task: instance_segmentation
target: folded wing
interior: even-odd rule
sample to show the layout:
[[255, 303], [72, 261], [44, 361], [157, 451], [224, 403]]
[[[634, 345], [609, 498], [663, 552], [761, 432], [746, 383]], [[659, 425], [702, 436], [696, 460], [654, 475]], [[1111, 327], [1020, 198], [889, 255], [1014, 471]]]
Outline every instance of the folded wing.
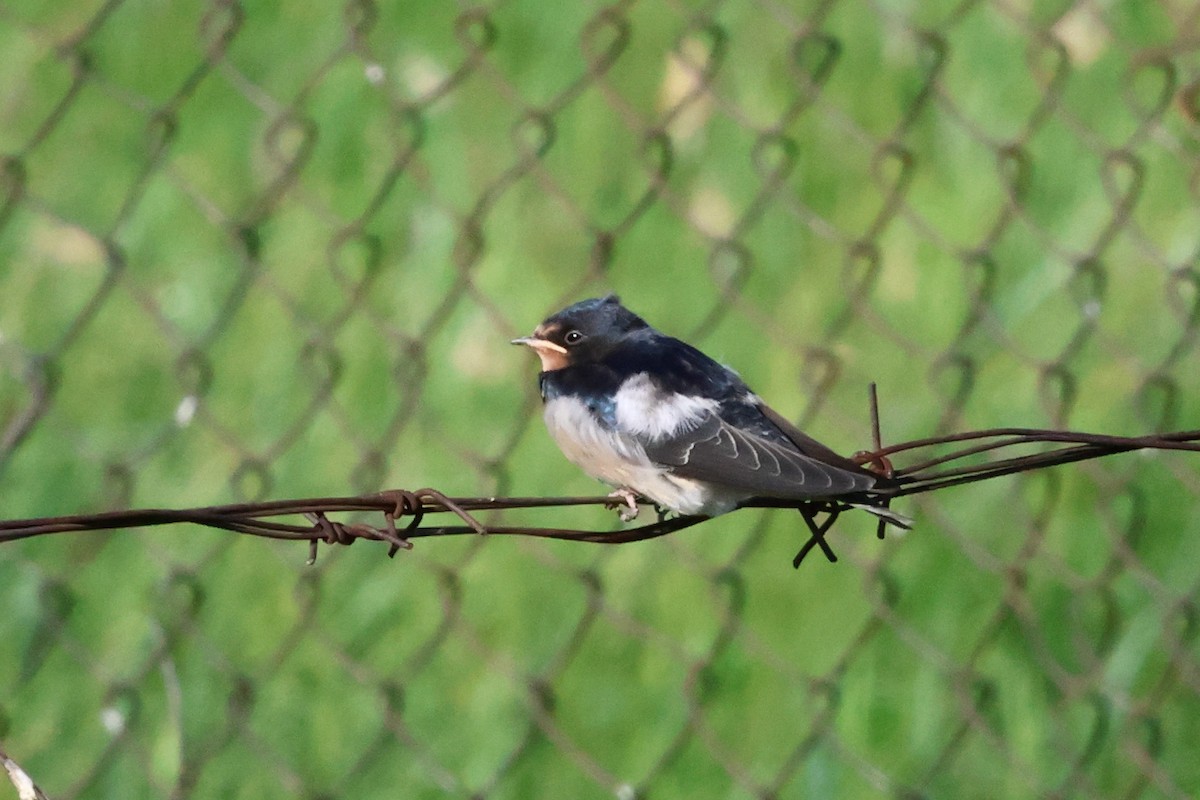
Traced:
[[715, 413], [709, 413], [696, 425], [667, 438], [643, 443], [646, 453], [652, 461], [671, 468], [673, 473], [681, 477], [715, 483], [754, 495], [793, 499], [822, 498], [863, 491], [875, 485], [876, 479], [869, 473], [833, 465], [804, 454], [789, 441], [773, 441], [730, 425]]

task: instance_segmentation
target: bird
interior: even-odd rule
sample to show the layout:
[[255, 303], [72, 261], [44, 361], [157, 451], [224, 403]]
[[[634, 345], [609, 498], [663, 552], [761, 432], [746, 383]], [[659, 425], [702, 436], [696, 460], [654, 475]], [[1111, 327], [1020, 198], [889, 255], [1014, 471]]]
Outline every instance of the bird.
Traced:
[[[540, 358], [539, 382], [545, 425], [563, 454], [587, 474], [615, 488], [612, 497], [626, 523], [637, 516], [639, 495], [676, 514], [712, 517], [732, 511], [753, 498], [832, 502], [829, 508], [850, 506], [868, 511], [890, 524], [908, 529], [912, 520], [887, 508], [887, 489], [895, 484], [889, 478], [844, 457], [799, 430], [757, 396], [736, 373], [685, 342], [658, 331], [611, 294], [578, 302], [546, 318], [531, 334], [511, 341], [529, 348]], [[805, 516], [818, 539], [811, 517]]]

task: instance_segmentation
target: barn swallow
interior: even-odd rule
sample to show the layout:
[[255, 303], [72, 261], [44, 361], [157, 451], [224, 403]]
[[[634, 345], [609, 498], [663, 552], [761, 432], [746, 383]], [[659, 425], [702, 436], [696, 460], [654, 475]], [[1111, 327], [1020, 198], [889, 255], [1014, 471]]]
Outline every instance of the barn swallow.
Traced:
[[613, 496], [621, 500], [623, 521], [636, 517], [638, 495], [681, 515], [715, 516], [733, 510], [748, 499], [829, 500], [863, 509], [905, 529], [912, 521], [886, 508], [885, 496], [889, 479], [839, 455], [799, 430], [752, 392], [736, 373], [686, 343], [658, 331], [611, 296], [578, 302], [546, 319], [530, 336], [512, 340], [533, 350], [542, 362], [539, 377], [546, 426], [565, 456], [591, 476], [617, 488]]

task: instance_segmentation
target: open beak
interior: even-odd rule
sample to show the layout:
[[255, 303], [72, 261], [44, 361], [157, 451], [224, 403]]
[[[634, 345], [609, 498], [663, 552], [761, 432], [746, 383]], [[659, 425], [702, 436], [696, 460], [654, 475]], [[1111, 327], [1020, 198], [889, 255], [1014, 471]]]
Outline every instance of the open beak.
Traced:
[[534, 336], [530, 336], [510, 340], [513, 345], [524, 345], [532, 349], [538, 356], [541, 362], [542, 370], [546, 372], [564, 368], [568, 365], [567, 352], [566, 348], [554, 342]]

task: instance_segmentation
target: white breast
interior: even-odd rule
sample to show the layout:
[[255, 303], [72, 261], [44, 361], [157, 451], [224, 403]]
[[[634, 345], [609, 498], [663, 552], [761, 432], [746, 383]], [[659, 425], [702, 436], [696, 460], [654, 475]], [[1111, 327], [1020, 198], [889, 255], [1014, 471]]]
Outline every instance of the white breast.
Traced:
[[616, 486], [635, 486], [634, 480], [649, 470], [658, 470], [647, 457], [643, 448], [636, 440], [605, 428], [581, 400], [570, 395], [549, 399], [545, 404], [544, 417], [548, 429], [565, 456], [591, 476]]
[[581, 400], [570, 396], [561, 396], [546, 401], [544, 418], [548, 429], [565, 456], [591, 476], [615, 487], [628, 487], [652, 499], [660, 505], [682, 514], [717, 515], [731, 510], [741, 498], [722, 491], [712, 485], [672, 475], [669, 470], [651, 462], [639, 441], [625, 430], [652, 439], [676, 433], [696, 424], [702, 414], [715, 407], [715, 402], [700, 398], [671, 398], [672, 402], [655, 404], [650, 400], [655, 388], [647, 381], [635, 379], [626, 384], [616, 397], [617, 430], [606, 429]]

